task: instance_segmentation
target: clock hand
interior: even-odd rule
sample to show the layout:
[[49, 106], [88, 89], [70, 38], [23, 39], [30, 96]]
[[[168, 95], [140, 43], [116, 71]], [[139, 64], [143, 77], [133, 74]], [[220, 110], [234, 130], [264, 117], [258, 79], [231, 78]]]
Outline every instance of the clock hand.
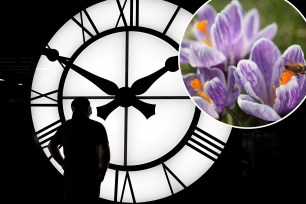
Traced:
[[93, 83], [108, 95], [115, 95], [115, 99], [107, 104], [99, 107], [97, 107], [97, 115], [105, 120], [111, 112], [115, 110], [118, 106], [126, 107], [133, 106], [141, 112], [147, 118], [148, 118], [155, 114], [155, 105], [143, 102], [135, 98], [135, 94], [132, 93], [130, 88], [126, 87], [119, 89], [116, 84], [106, 79], [97, 76], [85, 70], [70, 62], [68, 58], [59, 56], [58, 50], [45, 48], [42, 53], [51, 61], [55, 61], [57, 60], [62, 63], [69, 67]]
[[132, 106], [139, 110], [147, 119], [154, 115], [155, 113], [155, 106], [157, 105], [153, 104], [150, 104], [142, 101], [138, 99], [133, 102]]
[[119, 104], [118, 100], [115, 99], [105, 105], [98, 107], [97, 108], [97, 116], [105, 120], [106, 120], [106, 119], [112, 111], [114, 111], [118, 106], [119, 108]]
[[62, 63], [69, 67], [90, 81], [107, 94], [110, 95], [116, 95], [119, 89], [117, 85], [114, 83], [108, 80], [101, 77], [95, 75], [70, 62], [68, 58], [60, 56], [59, 55], [58, 51], [54, 49], [51, 49], [45, 48], [43, 52], [43, 53], [50, 61], [54, 61], [57, 60]]
[[173, 72], [174, 72], [178, 70], [178, 58], [177, 56], [173, 56], [168, 58], [165, 63], [165, 66], [157, 71], [147, 76], [140, 79], [139, 79], [132, 84], [131, 89], [135, 95], [139, 95], [144, 93], [150, 88], [153, 83], [168, 71]]
[[98, 112], [98, 116], [106, 120], [109, 114], [119, 106], [126, 107], [132, 106], [139, 110], [147, 119], [155, 114], [155, 104], [146, 103], [136, 98], [136, 95], [142, 94], [148, 90], [152, 84], [164, 74], [168, 71], [174, 72], [178, 70], [178, 57], [174, 56], [167, 59], [164, 67], [157, 71], [149, 75], [134, 82], [131, 88], [126, 87], [119, 90], [114, 100], [107, 104], [99, 107], [97, 107]]
[[[155, 104], [152, 104], [146, 103], [138, 99], [135, 99], [132, 104], [132, 106], [139, 110], [147, 119], [149, 118], [155, 114]], [[105, 105], [97, 107], [97, 116], [105, 120], [106, 120], [110, 113], [111, 113], [117, 108], [120, 106], [120, 101], [116, 99], [113, 100]]]
[[109, 103], [99, 107], [97, 107], [97, 116], [98, 116], [105, 120], [111, 112], [115, 110], [118, 106], [124, 107], [128, 107], [132, 106], [139, 110], [147, 119], [153, 115], [155, 114], [155, 104], [150, 104], [142, 101], [137, 98], [135, 94], [131, 91], [131, 88], [127, 87], [122, 87], [124, 88], [120, 88], [116, 95], [114, 100], [110, 102]]

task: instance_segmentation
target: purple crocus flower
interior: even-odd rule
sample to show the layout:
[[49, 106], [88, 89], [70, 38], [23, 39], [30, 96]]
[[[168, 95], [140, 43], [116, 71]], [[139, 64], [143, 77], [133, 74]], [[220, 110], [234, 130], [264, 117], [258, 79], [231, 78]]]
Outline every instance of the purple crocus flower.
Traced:
[[199, 73], [195, 74], [191, 73], [184, 76], [185, 85], [189, 93], [196, 104], [203, 110], [212, 117], [217, 119], [224, 114], [227, 108], [233, 108], [235, 104], [235, 101], [240, 93], [240, 88], [235, 85], [236, 84], [234, 75], [235, 67], [230, 66], [228, 70], [227, 81], [226, 81], [224, 73], [220, 69], [216, 68], [212, 68], [210, 69], [206, 68], [202, 68]]
[[269, 39], [261, 38], [254, 45], [251, 51], [250, 59], [239, 61], [235, 73], [235, 77], [247, 94], [243, 94], [238, 97], [238, 106], [246, 113], [252, 115], [267, 121], [276, 121], [280, 119], [297, 107], [304, 97], [306, 92], [305, 74], [296, 77], [293, 72], [288, 72], [284, 70], [284, 66], [290, 62], [283, 59], [288, 59], [300, 63], [305, 64], [304, 53], [299, 45], [292, 45], [281, 55], [279, 50], [273, 42]]
[[[256, 9], [252, 9], [246, 13], [239, 2], [235, 0], [229, 3], [220, 13], [217, 13], [211, 5], [207, 4], [200, 9], [197, 14], [198, 19], [193, 28], [193, 34], [197, 41], [183, 41], [184, 47], [180, 53], [181, 59], [181, 63], [188, 63], [194, 67], [204, 67], [208, 68], [213, 67], [217, 67], [226, 70], [227, 65], [235, 65], [238, 61], [246, 56], [250, 52], [250, 48], [257, 39], [263, 37], [271, 39], [276, 35], [277, 27], [275, 23], [269, 25], [263, 29], [259, 31], [260, 25], [259, 15]], [[209, 56], [211, 60], [207, 61], [208, 57], [204, 56]]]

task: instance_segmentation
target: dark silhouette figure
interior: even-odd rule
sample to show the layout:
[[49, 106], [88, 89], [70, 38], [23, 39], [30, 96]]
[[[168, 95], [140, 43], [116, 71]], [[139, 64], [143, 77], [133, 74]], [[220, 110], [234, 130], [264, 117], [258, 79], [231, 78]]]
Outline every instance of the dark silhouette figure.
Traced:
[[[100, 189], [100, 185], [103, 180], [109, 164], [110, 158], [110, 152], [106, 130], [102, 124], [93, 120], [89, 119], [92, 112], [90, 103], [86, 98], [81, 97], [74, 99], [71, 105], [73, 113], [72, 118], [61, 125], [54, 136], [49, 143], [48, 148], [51, 154], [57, 163], [61, 165], [64, 170], [64, 198], [65, 204], [98, 204]], [[59, 147], [62, 144], [63, 148], [64, 157], [60, 154]]]

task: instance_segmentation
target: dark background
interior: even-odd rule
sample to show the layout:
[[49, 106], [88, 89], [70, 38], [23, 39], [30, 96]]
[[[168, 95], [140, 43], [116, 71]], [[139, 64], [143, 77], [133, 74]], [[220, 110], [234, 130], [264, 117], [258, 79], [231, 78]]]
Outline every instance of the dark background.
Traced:
[[[69, 0], [25, 1], [18, 1], [13, 0], [0, 3], [1, 10], [0, 15], [1, 22], [0, 37], [0, 78], [5, 78], [4, 82], [0, 81], [1, 148], [1, 198], [7, 203], [61, 203], [62, 195], [62, 177], [45, 158], [40, 148], [34, 143], [29, 101], [31, 88], [31, 82], [36, 64], [40, 55], [40, 51], [47, 43], [53, 35], [69, 18], [77, 13], [81, 7], [91, 5], [97, 1], [90, 0], [82, 2]], [[284, 120], [272, 126], [253, 130], [244, 130], [234, 129], [224, 150], [219, 158], [203, 177], [186, 189], [162, 201], [151, 202], [155, 204], [174, 203], [252, 203], [306, 203], [306, 171], [305, 167], [306, 161], [306, 107], [305, 102], [292, 114]], [[206, 1], [198, 0], [176, 2], [183, 4], [190, 12], [194, 12]], [[305, 14], [305, 6], [298, 6], [297, 1], [291, 1], [295, 5]]]

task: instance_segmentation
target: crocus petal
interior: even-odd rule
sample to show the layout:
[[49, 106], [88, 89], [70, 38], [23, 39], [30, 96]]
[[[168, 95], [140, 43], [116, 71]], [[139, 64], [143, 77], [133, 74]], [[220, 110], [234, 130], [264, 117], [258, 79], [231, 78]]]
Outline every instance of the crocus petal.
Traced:
[[306, 80], [305, 80], [303, 85], [301, 87], [300, 96], [299, 101], [303, 101], [306, 95], [306, 81], [305, 83]]
[[274, 24], [271, 24], [267, 26], [259, 32], [257, 34], [253, 39], [251, 42], [250, 46], [252, 46], [252, 44], [256, 41], [261, 38], [273, 39], [275, 36], [277, 32], [277, 30], [278, 28], [276, 23], [272, 23]]
[[256, 103], [250, 96], [246, 95], [240, 95], [237, 101], [240, 108], [246, 113], [262, 119], [266, 121], [276, 121], [282, 118], [269, 106], [264, 104], [262, 104]]
[[203, 111], [212, 117], [216, 119], [219, 119], [219, 115], [218, 114], [215, 110], [213, 106], [206, 102], [203, 98], [196, 96], [191, 98], [193, 99], [193, 101], [197, 104], [200, 109], [201, 110]]
[[229, 64], [236, 64], [248, 54], [250, 49], [248, 43], [246, 39], [242, 34], [240, 38], [235, 44], [232, 45], [232, 49], [231, 54], [232, 58], [230, 60]]
[[261, 103], [265, 103], [266, 97], [266, 87], [263, 75], [262, 74], [258, 67], [253, 61], [249, 60], [240, 60], [237, 66], [236, 72], [235, 74], [244, 90], [251, 96], [254, 98], [258, 99]]
[[226, 15], [229, 21], [229, 23], [231, 27], [231, 29], [229, 29], [232, 43], [234, 43], [240, 38], [242, 26], [242, 8], [239, 2], [239, 1], [234, 0], [226, 6], [222, 12]]
[[300, 96], [299, 101], [300, 101], [304, 98], [305, 94], [306, 78], [305, 74], [303, 74], [299, 76], [298, 80], [300, 92]]
[[181, 44], [181, 48], [189, 48], [192, 46], [190, 45], [194, 43], [197, 41], [193, 41], [184, 39]]
[[251, 102], [255, 102], [255, 100], [250, 96], [245, 94], [241, 94], [240, 96], [239, 94], [239, 99], [242, 100], [250, 101]]
[[204, 86], [204, 90], [207, 94], [213, 101], [216, 107], [216, 111], [220, 114], [222, 114], [226, 105], [227, 105], [227, 92], [226, 88], [219, 78], [216, 77], [211, 80], [205, 83]]
[[215, 10], [211, 5], [207, 4], [200, 8], [201, 9], [197, 12], [197, 16], [200, 21], [207, 20], [208, 22], [207, 26], [207, 30], [209, 31], [211, 27], [215, 20], [215, 18], [217, 14]]
[[[298, 45], [292, 45], [287, 49], [286, 49], [282, 56], [283, 57], [299, 63], [305, 64], [304, 54], [301, 47]], [[285, 64], [287, 64], [290, 62], [286, 61]]]
[[232, 42], [230, 30], [232, 29], [228, 18], [225, 14], [221, 13], [220, 13], [216, 15], [215, 24], [212, 25], [211, 32], [212, 37], [213, 41], [213, 47], [217, 49], [223, 53], [227, 59], [230, 59], [230, 54]]
[[227, 105], [228, 107], [233, 108], [235, 104], [235, 102], [241, 92], [241, 87], [236, 83], [235, 79], [234, 74], [236, 70], [236, 67], [232, 66], [231, 65], [228, 69], [228, 73], [227, 80], [228, 78], [227, 85], [228, 98]]
[[276, 98], [274, 106], [275, 111], [280, 115], [283, 116], [285, 115], [294, 109], [297, 105], [299, 103], [300, 91], [299, 85], [296, 77], [292, 77], [288, 83], [284, 85], [279, 86], [276, 90]]
[[243, 20], [243, 24], [245, 29], [245, 35], [247, 39], [248, 40], [252, 40], [258, 32], [259, 30], [260, 24], [259, 15], [257, 9], [250, 9], [245, 15]]
[[204, 82], [209, 81], [216, 77], [220, 79], [220, 80], [224, 85], [224, 86], [226, 85], [226, 81], [224, 73], [221, 69], [217, 68], [209, 68], [211, 69], [205, 68], [199, 68], [198, 71], [199, 69], [199, 74], [201, 74], [203, 76], [204, 80]]
[[183, 80], [186, 88], [188, 92], [190, 95], [191, 96], [196, 96], [198, 95], [196, 91], [192, 88], [191, 83], [192, 80], [194, 79], [198, 79], [203, 82], [202, 76], [199, 74], [189, 73], [191, 74], [187, 74], [183, 76]]
[[[275, 62], [275, 67], [273, 68], [272, 81], [272, 85], [278, 86], [280, 74], [284, 71], [284, 67], [285, 65], [291, 63], [288, 61], [284, 59], [289, 59], [296, 62], [300, 63], [305, 64], [304, 54], [301, 47], [298, 45], [293, 45], [288, 48], [285, 51], [282, 56], [283, 58], [278, 59], [276, 63]], [[301, 75], [298, 80], [301, 88], [303, 88], [305, 81], [305, 75]]]
[[229, 66], [228, 70], [227, 83], [228, 90], [232, 90], [236, 82], [235, 81], [234, 72], [236, 71], [236, 67], [234, 66]]
[[189, 62], [189, 57], [190, 49], [188, 48], [181, 48], [180, 51], [180, 63], [183, 64], [188, 64]]
[[217, 65], [223, 63], [225, 60], [225, 56], [219, 51], [215, 49], [209, 47], [204, 44], [199, 45], [197, 44], [193, 44], [190, 49], [189, 59], [191, 66], [196, 67], [204, 67], [209, 68], [215, 65]]
[[274, 43], [270, 40], [265, 38], [262, 38], [255, 42], [255, 43], [251, 51], [250, 59], [255, 62], [263, 75], [265, 81], [267, 86], [265, 89], [268, 90], [267, 93], [267, 104], [272, 106], [274, 98], [273, 99], [274, 93], [273, 95], [272, 87], [273, 85], [269, 83], [271, 80], [275, 62], [279, 59], [280, 55], [280, 51], [279, 50]]
[[265, 38], [262, 38], [255, 42], [255, 43], [251, 51], [250, 60], [254, 61], [263, 74], [266, 81], [268, 81], [271, 79], [274, 66], [275, 63], [280, 56], [280, 52], [276, 45], [270, 40]]

